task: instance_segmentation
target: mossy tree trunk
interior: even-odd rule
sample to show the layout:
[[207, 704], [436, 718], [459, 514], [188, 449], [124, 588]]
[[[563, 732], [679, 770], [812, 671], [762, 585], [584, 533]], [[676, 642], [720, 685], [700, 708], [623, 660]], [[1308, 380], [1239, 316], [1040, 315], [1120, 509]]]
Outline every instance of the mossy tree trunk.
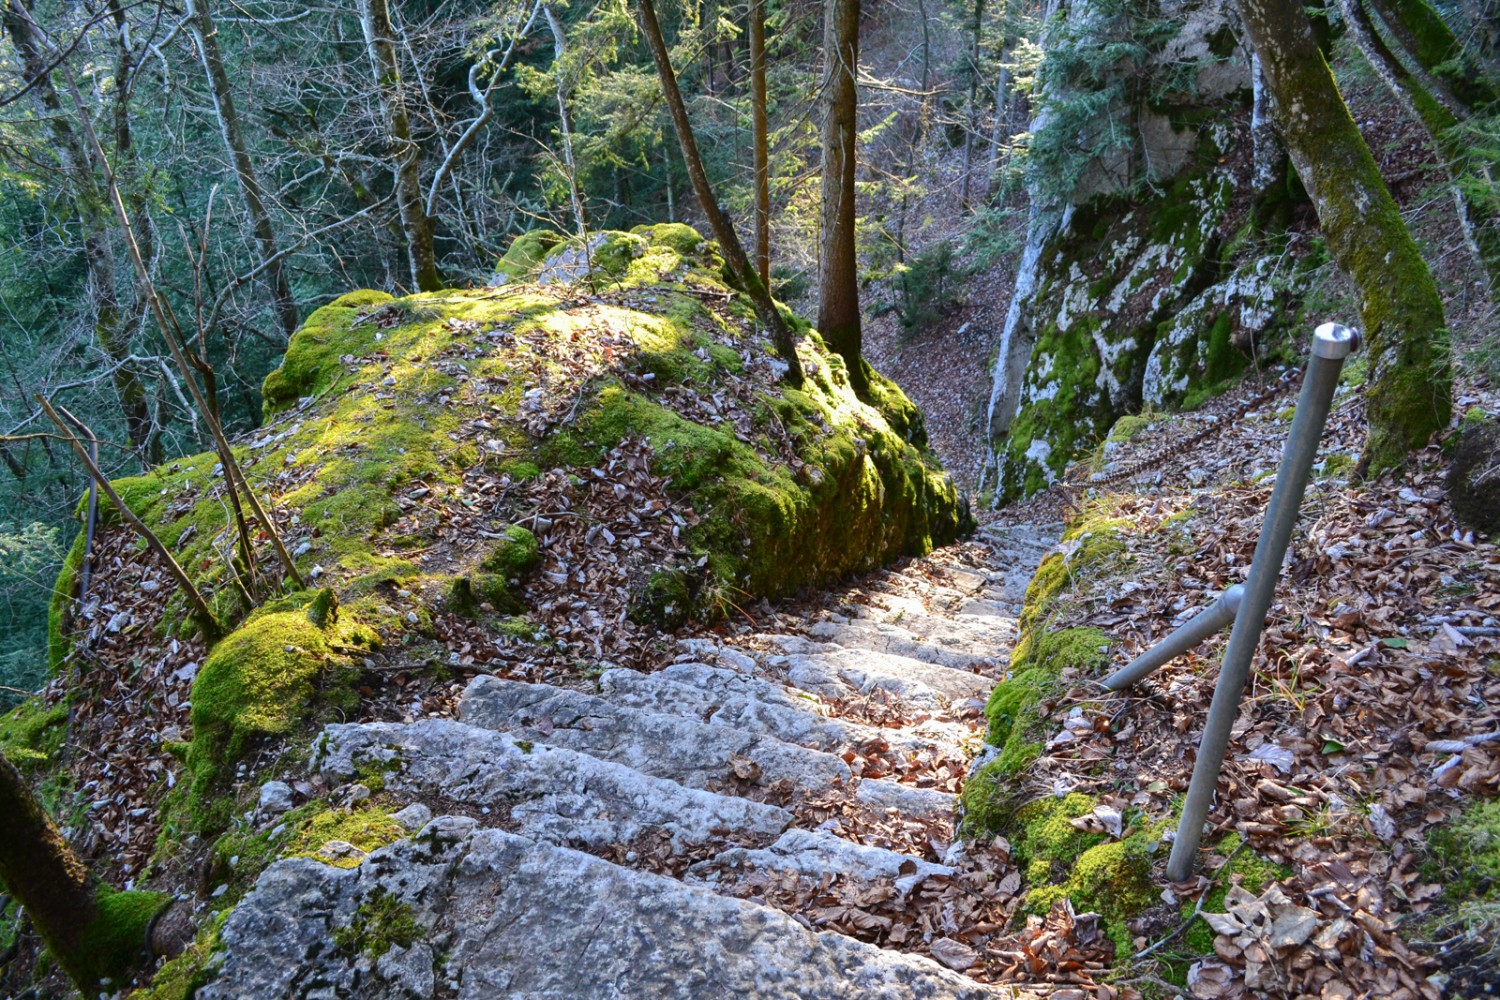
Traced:
[[1464, 53], [1464, 45], [1436, 10], [1425, 0], [1372, 0], [1372, 6], [1390, 30], [1397, 43], [1432, 80], [1431, 89], [1459, 115], [1472, 114], [1495, 102], [1498, 96], [1492, 84], [1480, 74], [1455, 71], [1455, 63]]
[[1458, 117], [1385, 45], [1365, 5], [1368, 0], [1340, 0], [1345, 22], [1355, 42], [1392, 94], [1411, 116], [1422, 124], [1439, 156], [1450, 181], [1456, 209], [1463, 230], [1486, 272], [1491, 290], [1500, 289], [1500, 223], [1482, 202], [1469, 196], [1469, 184], [1479, 179], [1467, 177], [1469, 155]]
[[1385, 185], [1375, 161], [1341, 97], [1303, 6], [1296, 0], [1241, 0], [1241, 14], [1259, 57], [1290, 155], [1313, 202], [1332, 254], [1359, 290], [1370, 368], [1365, 398], [1368, 427], [1360, 468], [1368, 475], [1403, 466], [1410, 451], [1425, 445], [1433, 433], [1447, 425], [1451, 410], [1451, 373], [1446, 352], [1443, 307], [1434, 280]]
[[862, 336], [856, 255], [856, 179], [858, 34], [860, 13], [860, 0], [826, 0], [824, 15], [824, 68], [822, 86], [824, 108], [820, 255], [820, 284], [818, 330], [830, 347], [845, 359], [852, 386], [861, 397], [869, 391], [862, 358]]
[[686, 110], [652, 0], [639, 0], [640, 23], [657, 68], [663, 95], [671, 115], [686, 169], [700, 204], [734, 278], [750, 297], [758, 318], [770, 333], [777, 351], [788, 366], [786, 379], [792, 386], [800, 386], [804, 377], [792, 335], [755, 268], [749, 260], [729, 220], [722, 211], [712, 190]]
[[218, 44], [217, 28], [209, 6], [210, 0], [187, 0], [188, 24], [198, 47], [221, 133], [260, 254], [276, 313], [284, 334], [289, 339], [298, 327], [298, 312], [285, 271], [278, 255], [277, 242], [263, 192], [234, 101], [228, 74]]
[[376, 89], [383, 111], [395, 162], [394, 176], [402, 228], [407, 247], [412, 281], [419, 291], [439, 291], [444, 285], [436, 265], [433, 220], [426, 212], [420, 183], [419, 148], [412, 139], [394, 43], [394, 31], [386, 0], [361, 0], [361, 20]]
[[17, 769], [0, 754], [0, 881], [27, 912], [50, 952], [85, 996], [95, 996], [106, 981], [118, 988], [125, 973], [147, 953], [150, 924], [170, 898], [158, 893], [116, 892], [100, 884], [70, 848]]

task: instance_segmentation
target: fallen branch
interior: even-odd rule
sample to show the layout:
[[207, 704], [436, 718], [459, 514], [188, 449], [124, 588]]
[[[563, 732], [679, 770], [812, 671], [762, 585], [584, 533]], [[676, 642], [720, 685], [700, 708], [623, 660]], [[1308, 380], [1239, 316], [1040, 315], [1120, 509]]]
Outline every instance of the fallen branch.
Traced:
[[[60, 430], [100, 489], [107, 495], [124, 521], [145, 541], [148, 546], [165, 564], [187, 600], [193, 617], [209, 647], [222, 637], [223, 629], [201, 593], [159, 538], [123, 501], [56, 408], [42, 394], [36, 394], [36, 399], [47, 415]], [[67, 420], [77, 422], [77, 418], [67, 413]]]

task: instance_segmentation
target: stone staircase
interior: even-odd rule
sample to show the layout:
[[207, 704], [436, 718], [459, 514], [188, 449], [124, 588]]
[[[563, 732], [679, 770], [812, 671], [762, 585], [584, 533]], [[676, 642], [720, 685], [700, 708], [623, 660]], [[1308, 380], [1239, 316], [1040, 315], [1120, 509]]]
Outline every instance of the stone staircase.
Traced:
[[861, 582], [801, 635], [760, 634], [734, 646], [698, 639], [682, 641], [676, 660], [653, 673], [608, 669], [591, 692], [480, 675], [464, 690], [456, 719], [327, 726], [313, 764], [332, 786], [349, 788], [377, 773], [411, 835], [344, 869], [301, 857], [269, 868], [223, 926], [222, 965], [201, 997], [536, 998], [991, 998], [1041, 995], [977, 982], [927, 957], [815, 928], [806, 907], [760, 891], [767, 882], [886, 886], [896, 895], [979, 868], [955, 836], [956, 786], [982, 738], [982, 702], [1006, 665], [1025, 584], [1054, 537], [1048, 529], [1025, 527], [991, 531], [992, 564], [976, 569], [943, 552]]

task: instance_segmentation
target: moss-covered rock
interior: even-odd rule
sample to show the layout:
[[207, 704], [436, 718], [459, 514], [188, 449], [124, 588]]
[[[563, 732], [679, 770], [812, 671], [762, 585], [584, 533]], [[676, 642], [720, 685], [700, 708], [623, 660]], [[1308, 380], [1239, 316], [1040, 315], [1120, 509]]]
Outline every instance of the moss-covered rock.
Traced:
[[259, 611], [217, 645], [196, 676], [192, 689], [193, 738], [187, 752], [189, 812], [198, 829], [211, 830], [223, 825], [230, 803], [223, 798], [226, 773], [264, 738], [286, 736], [309, 715], [316, 701], [352, 706], [352, 672], [346, 658], [333, 649], [377, 646], [375, 633], [351, 620], [331, 615], [328, 603], [310, 594], [305, 610]]
[[77, 947], [64, 964], [75, 984], [92, 983], [110, 986], [121, 985], [126, 974], [143, 963], [147, 953], [147, 935], [151, 922], [171, 901], [172, 897], [164, 893], [136, 891], [117, 891], [105, 884], [96, 888], [95, 915], [84, 928]]
[[[542, 233], [522, 238], [507, 256], [517, 276], [499, 289], [449, 290], [394, 299], [380, 292], [354, 292], [321, 307], [291, 339], [283, 365], [264, 382], [266, 425], [233, 445], [267, 509], [274, 511], [303, 576], [323, 591], [284, 594], [274, 554], [260, 541], [261, 580], [246, 607], [242, 566], [225, 558], [230, 531], [217, 456], [207, 453], [178, 459], [116, 484], [123, 500], [169, 547], [231, 631], [207, 657], [194, 683], [186, 792], [179, 791], [173, 829], [218, 830], [235, 806], [238, 764], [355, 705], [353, 683], [370, 648], [382, 638], [391, 651], [428, 641], [447, 610], [473, 615], [503, 643], [536, 639], [533, 590], [571, 579], [559, 562], [540, 577], [553, 516], [578, 518], [587, 511], [554, 511], [539, 489], [543, 480], [582, 498], [610, 488], [606, 468], [626, 448], [669, 499], [633, 510], [642, 527], [667, 534], [672, 544], [620, 549], [624, 581], [642, 620], [668, 628], [754, 597], [783, 595], [946, 542], [962, 527], [955, 490], [926, 447], [920, 416], [897, 387], [875, 375], [871, 402], [855, 397], [841, 360], [810, 333], [798, 347], [808, 378], [800, 390], [785, 389], [750, 307], [721, 280], [722, 259], [691, 227], [671, 224], [594, 235], [588, 253], [590, 296], [577, 298], [538, 288], [535, 281], [561, 279], [577, 242]], [[168, 595], [159, 628], [175, 637], [191, 631], [181, 596]], [[427, 651], [413, 669], [432, 669], [448, 656]], [[68, 646], [60, 619], [54, 642]]]
[[493, 283], [500, 286], [510, 280], [523, 279], [532, 275], [550, 251], [565, 241], [567, 237], [548, 229], [537, 229], [517, 236], [497, 265]]

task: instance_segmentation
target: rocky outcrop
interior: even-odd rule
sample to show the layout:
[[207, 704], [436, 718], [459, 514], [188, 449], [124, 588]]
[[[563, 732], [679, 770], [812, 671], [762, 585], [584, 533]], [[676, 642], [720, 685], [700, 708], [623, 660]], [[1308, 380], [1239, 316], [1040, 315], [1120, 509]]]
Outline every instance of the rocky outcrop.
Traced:
[[[1029, 187], [1033, 206], [1015, 290], [995, 365], [988, 426], [996, 454], [997, 504], [1030, 494], [1056, 480], [1084, 448], [1100, 440], [1118, 417], [1146, 406], [1192, 406], [1242, 369], [1275, 338], [1300, 281], [1300, 266], [1283, 239], [1260, 240], [1255, 216], [1282, 191], [1256, 202], [1251, 128], [1252, 66], [1233, 6], [1225, 0], [1191, 0], [1164, 5], [1159, 18], [1130, 20], [1097, 0], [1065, 2], [1049, 40], [1033, 134], [1051, 169], [1039, 169]], [[1086, 51], [1113, 44], [1133, 54], [1104, 70], [1089, 67]], [[1054, 160], [1067, 153], [1071, 170], [1058, 173]]]

